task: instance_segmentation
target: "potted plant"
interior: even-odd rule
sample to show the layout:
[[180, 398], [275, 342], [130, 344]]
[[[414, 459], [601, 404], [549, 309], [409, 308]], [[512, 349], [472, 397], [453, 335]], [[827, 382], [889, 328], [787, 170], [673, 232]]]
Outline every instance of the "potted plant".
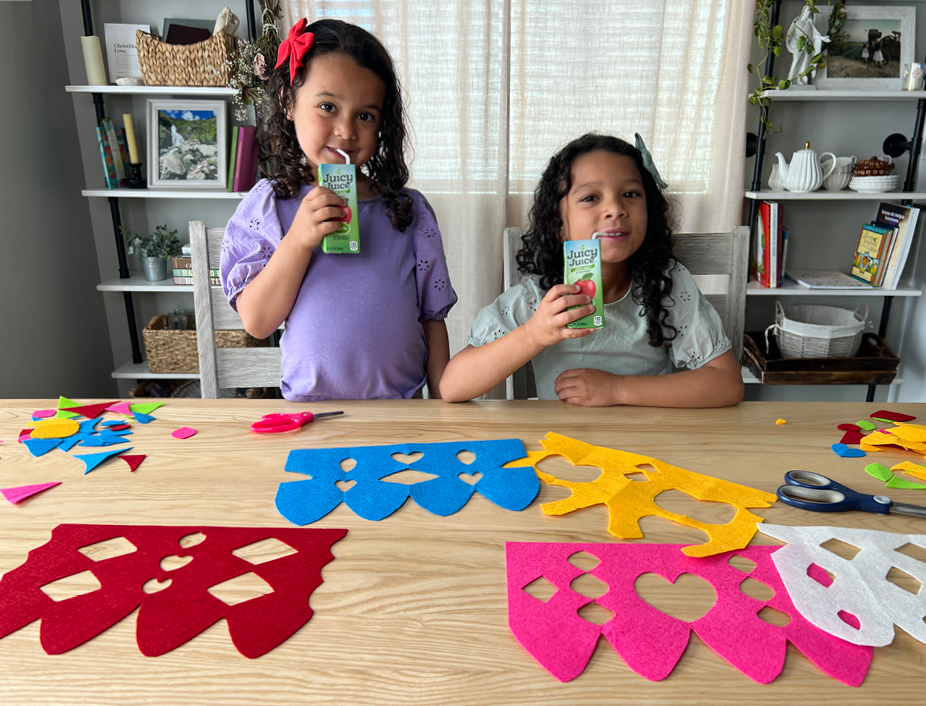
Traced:
[[181, 253], [182, 246], [177, 237], [177, 229], [169, 231], [166, 224], [156, 226], [153, 233], [144, 238], [122, 226], [119, 227], [125, 239], [127, 254], [137, 254], [141, 259], [146, 280], [151, 281], [158, 281], [167, 279], [167, 263], [170, 258]]
[[[748, 72], [758, 78], [758, 85], [749, 96], [749, 102], [760, 108], [760, 118], [764, 128], [764, 138], [773, 132], [773, 127], [768, 115], [770, 100], [764, 92], [771, 89], [786, 90], [792, 86], [792, 79], [803, 80], [824, 63], [824, 54], [809, 35], [797, 23], [791, 28], [795, 31], [794, 42], [795, 60], [798, 55], [804, 55], [800, 70], [791, 78], [780, 79], [774, 75], [769, 75], [767, 69], [770, 58], [779, 56], [786, 36], [784, 28], [779, 24], [772, 25], [772, 11], [774, 0], [756, 0], [756, 14], [754, 20], [754, 31], [759, 47], [765, 54], [764, 58], [755, 65], [747, 64]], [[845, 0], [826, 0], [826, 4], [834, 6], [828, 29], [829, 36], [835, 39], [845, 22]], [[812, 16], [819, 13], [817, 6], [821, 0], [803, 0], [802, 13], [807, 12]]]

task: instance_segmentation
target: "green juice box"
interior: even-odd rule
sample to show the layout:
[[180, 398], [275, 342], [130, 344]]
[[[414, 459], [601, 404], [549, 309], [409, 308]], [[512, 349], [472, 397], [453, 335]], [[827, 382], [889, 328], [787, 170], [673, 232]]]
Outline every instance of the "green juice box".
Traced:
[[324, 253], [350, 253], [355, 254], [360, 252], [359, 226], [357, 198], [356, 166], [351, 164], [319, 164], [319, 185], [328, 188], [344, 198], [347, 203], [347, 218], [338, 230], [324, 237], [322, 241], [322, 249]]
[[578, 284], [583, 290], [579, 293], [584, 293], [592, 298], [595, 309], [593, 313], [583, 317], [567, 325], [568, 329], [604, 328], [601, 276], [601, 264], [600, 243], [596, 240], [571, 240], [564, 242], [564, 284]]

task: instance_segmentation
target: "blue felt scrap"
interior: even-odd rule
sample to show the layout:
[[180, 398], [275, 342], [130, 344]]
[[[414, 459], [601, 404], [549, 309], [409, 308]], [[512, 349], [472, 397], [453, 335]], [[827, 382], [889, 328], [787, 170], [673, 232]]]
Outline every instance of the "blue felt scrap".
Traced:
[[79, 459], [85, 463], [86, 467], [84, 474], [87, 474], [108, 459], [113, 456], [128, 452], [132, 447], [127, 448], [122, 448], [93, 454], [75, 455], [75, 458]]
[[95, 425], [102, 420], [102, 417], [98, 417], [93, 419], [89, 419], [79, 423], [79, 431], [76, 433], [84, 434], [88, 434], [94, 431]]
[[846, 444], [838, 443], [834, 443], [831, 448], [839, 456], [847, 458], [853, 458], [864, 457], [866, 456], [866, 452], [860, 449], [849, 448]]
[[121, 443], [128, 443], [128, 440], [116, 435], [110, 434], [92, 434], [83, 436], [80, 446], [87, 447], [103, 447]]
[[145, 424], [155, 420], [153, 416], [145, 414], [138, 412], [133, 413], [135, 419], [138, 423]]
[[35, 439], [29, 438], [22, 441], [34, 457], [39, 457], [51, 450], [58, 447], [63, 440], [59, 438], [41, 438]]
[[74, 446], [82, 440], [84, 435], [79, 434], [75, 434], [62, 440], [58, 448], [61, 450], [66, 452], [71, 450]]
[[[381, 520], [398, 510], [410, 495], [421, 508], [444, 517], [459, 511], [476, 491], [500, 507], [515, 511], [525, 509], [539, 493], [539, 480], [531, 467], [504, 469], [503, 465], [526, 456], [522, 441], [516, 439], [391, 445], [352, 448], [291, 450], [284, 470], [309, 475], [309, 480], [281, 483], [276, 498], [276, 507], [285, 518], [298, 525], [308, 524], [324, 517], [343, 501], [358, 515], [369, 520]], [[436, 476], [412, 485], [395, 483], [382, 479], [405, 470], [413, 470]], [[391, 457], [396, 453], [410, 455], [417, 452], [423, 453], [422, 457], [409, 463], [403, 463]], [[462, 451], [472, 452], [476, 458], [470, 465], [460, 461], [456, 456]], [[349, 457], [357, 462], [350, 471], [341, 470], [340, 463]], [[461, 480], [460, 474], [482, 475], [473, 485]], [[335, 484], [339, 481], [356, 483], [344, 492]]]
[[102, 422], [101, 425], [105, 427], [106, 426], [112, 426], [116, 425], [125, 424], [125, 420], [119, 419], [113, 419], [107, 420]]

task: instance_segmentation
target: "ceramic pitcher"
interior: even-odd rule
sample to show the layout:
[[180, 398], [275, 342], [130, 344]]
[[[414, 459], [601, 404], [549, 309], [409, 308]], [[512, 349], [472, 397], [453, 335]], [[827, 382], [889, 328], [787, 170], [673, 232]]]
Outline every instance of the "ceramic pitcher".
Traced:
[[[779, 162], [779, 171], [781, 180], [785, 188], [793, 192], [800, 193], [813, 191], [820, 188], [825, 177], [830, 175], [836, 166], [836, 158], [834, 154], [828, 152], [818, 157], [815, 151], [810, 148], [810, 143], [806, 141], [804, 149], [794, 152], [790, 164], [786, 162], [783, 154], [779, 152], [776, 156]], [[831, 157], [825, 172], [821, 164], [821, 158], [827, 156]]]

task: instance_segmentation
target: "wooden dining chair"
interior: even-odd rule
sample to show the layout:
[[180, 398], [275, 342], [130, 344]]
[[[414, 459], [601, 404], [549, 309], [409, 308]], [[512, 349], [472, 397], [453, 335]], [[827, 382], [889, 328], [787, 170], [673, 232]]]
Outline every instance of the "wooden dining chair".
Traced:
[[191, 221], [189, 225], [194, 295], [194, 303], [202, 398], [217, 399], [221, 388], [268, 388], [280, 386], [281, 370], [281, 353], [278, 347], [256, 347], [228, 348], [217, 345], [216, 332], [227, 330], [239, 331], [244, 329], [240, 316], [229, 306], [221, 286], [211, 284], [210, 270], [219, 268], [221, 245], [225, 228], [207, 228], [204, 221]]
[[[702, 293], [718, 312], [726, 334], [730, 338], [737, 361], [742, 359], [748, 263], [748, 226], [736, 226], [731, 233], [681, 234], [673, 236], [673, 248], [677, 260], [688, 268]], [[504, 280], [506, 288], [516, 285], [522, 277], [517, 268], [516, 255], [522, 246], [520, 228], [505, 228]], [[537, 396], [531, 367], [529, 363], [509, 377], [506, 383], [507, 399], [529, 399]]]

